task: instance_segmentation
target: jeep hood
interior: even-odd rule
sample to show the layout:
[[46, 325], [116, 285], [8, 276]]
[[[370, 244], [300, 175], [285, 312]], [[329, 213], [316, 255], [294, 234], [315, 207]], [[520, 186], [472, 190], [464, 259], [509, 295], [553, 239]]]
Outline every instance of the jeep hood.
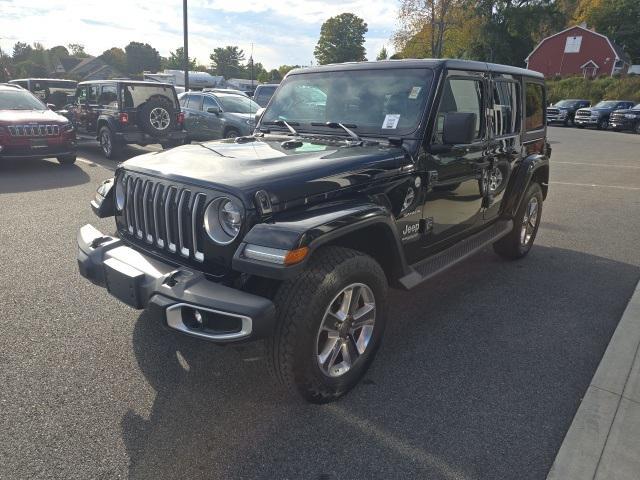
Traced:
[[242, 197], [246, 205], [252, 205], [255, 191], [264, 190], [268, 192], [274, 205], [302, 199], [349, 187], [362, 185], [382, 177], [396, 174], [401, 161], [407, 154], [402, 148], [381, 145], [349, 146], [344, 143], [324, 143], [320, 141], [302, 139], [301, 143], [293, 144], [291, 136], [265, 139], [261, 138], [245, 143], [238, 143], [234, 140], [227, 140], [188, 145], [161, 152], [145, 154], [122, 163], [124, 169], [166, 178], [171, 181], [224, 191]]

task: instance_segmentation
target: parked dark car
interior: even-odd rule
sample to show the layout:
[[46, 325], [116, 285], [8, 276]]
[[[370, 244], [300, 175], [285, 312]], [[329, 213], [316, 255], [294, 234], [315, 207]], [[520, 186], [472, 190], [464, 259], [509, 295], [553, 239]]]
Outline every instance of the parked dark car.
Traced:
[[330, 65], [290, 71], [266, 109], [253, 136], [185, 146], [133, 158], [117, 167], [114, 178], [102, 183], [91, 205], [99, 217], [114, 217], [117, 233], [109, 236], [86, 224], [78, 233], [78, 263], [81, 274], [134, 308], [148, 308], [171, 329], [218, 344], [264, 339], [269, 369], [286, 388], [317, 404], [332, 401], [349, 391], [364, 375], [380, 345], [387, 320], [387, 286], [409, 290], [490, 245], [500, 255], [511, 260], [523, 257], [532, 249], [548, 188], [550, 147], [546, 139], [545, 86], [542, 74], [513, 67], [457, 60], [404, 60]]
[[266, 107], [269, 101], [279, 86], [279, 84], [261, 84], [257, 86], [253, 97], [254, 101], [262, 107]]
[[591, 103], [589, 100], [579, 99], [565, 99], [558, 102], [547, 108], [547, 124], [559, 123], [565, 126], [570, 126], [574, 124], [574, 120], [575, 114], [578, 109], [591, 107]]
[[576, 112], [574, 120], [575, 125], [579, 128], [591, 127], [595, 127], [600, 130], [605, 130], [608, 128], [610, 115], [616, 110], [629, 109], [634, 106], [634, 102], [617, 100], [606, 100], [600, 102], [593, 107], [580, 109]]
[[67, 114], [76, 127], [79, 137], [85, 139], [97, 139], [105, 156], [111, 159], [119, 156], [125, 144], [136, 144], [144, 146], [150, 144], [160, 144], [164, 148], [169, 148], [183, 143], [187, 133], [183, 130], [184, 120], [173, 85], [153, 82], [123, 80], [84, 81], [78, 84], [74, 103]]
[[72, 80], [58, 79], [35, 78], [13, 79], [9, 83], [18, 85], [30, 91], [46, 104], [51, 104], [56, 109], [61, 109], [73, 101], [74, 96], [77, 86], [77, 82]]
[[629, 109], [616, 110], [611, 114], [609, 124], [610, 128], [616, 131], [630, 130], [640, 134], [640, 104], [636, 104], [633, 108]]
[[234, 138], [251, 134], [254, 130], [256, 113], [260, 106], [247, 96], [227, 93], [199, 92], [187, 92], [178, 97], [185, 116], [185, 127], [187, 135], [187, 143], [192, 140], [201, 141], [226, 138]]
[[73, 164], [76, 160], [76, 141], [74, 128], [67, 118], [54, 112], [30, 92], [15, 84], [0, 84], [0, 161], [4, 159], [26, 159], [55, 158], [63, 165]]

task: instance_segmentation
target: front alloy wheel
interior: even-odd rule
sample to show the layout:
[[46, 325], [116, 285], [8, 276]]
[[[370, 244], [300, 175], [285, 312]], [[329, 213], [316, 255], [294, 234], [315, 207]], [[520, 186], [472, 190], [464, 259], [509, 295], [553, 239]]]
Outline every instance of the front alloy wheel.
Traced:
[[339, 377], [345, 374], [355, 365], [366, 350], [372, 339], [375, 323], [375, 299], [372, 291], [366, 284], [351, 284], [340, 292], [328, 307], [320, 326], [317, 337], [317, 349], [316, 353], [318, 364], [323, 373], [330, 377]]
[[387, 283], [386, 276], [380, 265], [370, 256], [351, 249], [328, 245], [315, 251], [300, 275], [294, 279], [283, 282], [278, 288], [274, 299], [277, 315], [277, 323], [273, 334], [266, 342], [270, 372], [291, 392], [300, 395], [308, 401], [315, 403], [326, 403], [338, 399], [356, 385], [366, 372], [380, 344], [385, 326]]

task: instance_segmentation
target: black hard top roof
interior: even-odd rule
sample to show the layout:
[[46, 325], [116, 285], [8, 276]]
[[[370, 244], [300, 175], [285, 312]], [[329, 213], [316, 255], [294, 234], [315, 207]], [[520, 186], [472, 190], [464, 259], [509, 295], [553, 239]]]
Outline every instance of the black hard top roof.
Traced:
[[311, 73], [320, 72], [354, 70], [379, 69], [414, 68], [447, 69], [460, 70], [469, 70], [483, 72], [492, 72], [523, 76], [543, 80], [544, 76], [540, 73], [535, 71], [512, 66], [467, 60], [449, 59], [403, 59], [401, 60], [388, 60], [372, 62], [355, 62], [336, 64], [332, 64], [298, 69], [292, 70], [291, 74]]

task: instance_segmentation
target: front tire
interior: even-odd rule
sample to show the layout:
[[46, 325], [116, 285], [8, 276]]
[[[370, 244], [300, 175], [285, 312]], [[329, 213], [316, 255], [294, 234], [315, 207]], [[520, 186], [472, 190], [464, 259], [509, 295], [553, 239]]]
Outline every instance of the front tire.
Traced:
[[640, 122], [638, 122], [635, 126], [634, 130], [636, 134], [640, 134]]
[[334, 401], [350, 391], [365, 374], [379, 347], [385, 327], [387, 283], [383, 270], [373, 258], [357, 251], [340, 247], [325, 247], [315, 252], [302, 274], [294, 280], [286, 281], [279, 287], [274, 300], [278, 317], [276, 329], [272, 337], [267, 340], [267, 349], [270, 369], [275, 378], [290, 391], [313, 403], [325, 403]]
[[240, 137], [241, 135], [240, 131], [234, 128], [231, 128], [226, 131], [225, 130], [224, 137], [226, 139], [230, 139]]
[[104, 155], [108, 159], [115, 159], [121, 154], [122, 150], [122, 145], [116, 138], [111, 129], [107, 126], [103, 126], [100, 130], [98, 136], [100, 144], [101, 149]]
[[543, 199], [542, 189], [538, 183], [532, 183], [529, 187], [517, 212], [514, 218], [514, 225], [513, 229], [509, 234], [493, 244], [494, 251], [499, 255], [508, 259], [518, 259], [526, 256], [529, 252], [535, 240], [540, 223], [542, 213]]
[[606, 130], [608, 127], [608, 119], [604, 118], [600, 120], [599, 120], [597, 125], [597, 129], [600, 130]]

